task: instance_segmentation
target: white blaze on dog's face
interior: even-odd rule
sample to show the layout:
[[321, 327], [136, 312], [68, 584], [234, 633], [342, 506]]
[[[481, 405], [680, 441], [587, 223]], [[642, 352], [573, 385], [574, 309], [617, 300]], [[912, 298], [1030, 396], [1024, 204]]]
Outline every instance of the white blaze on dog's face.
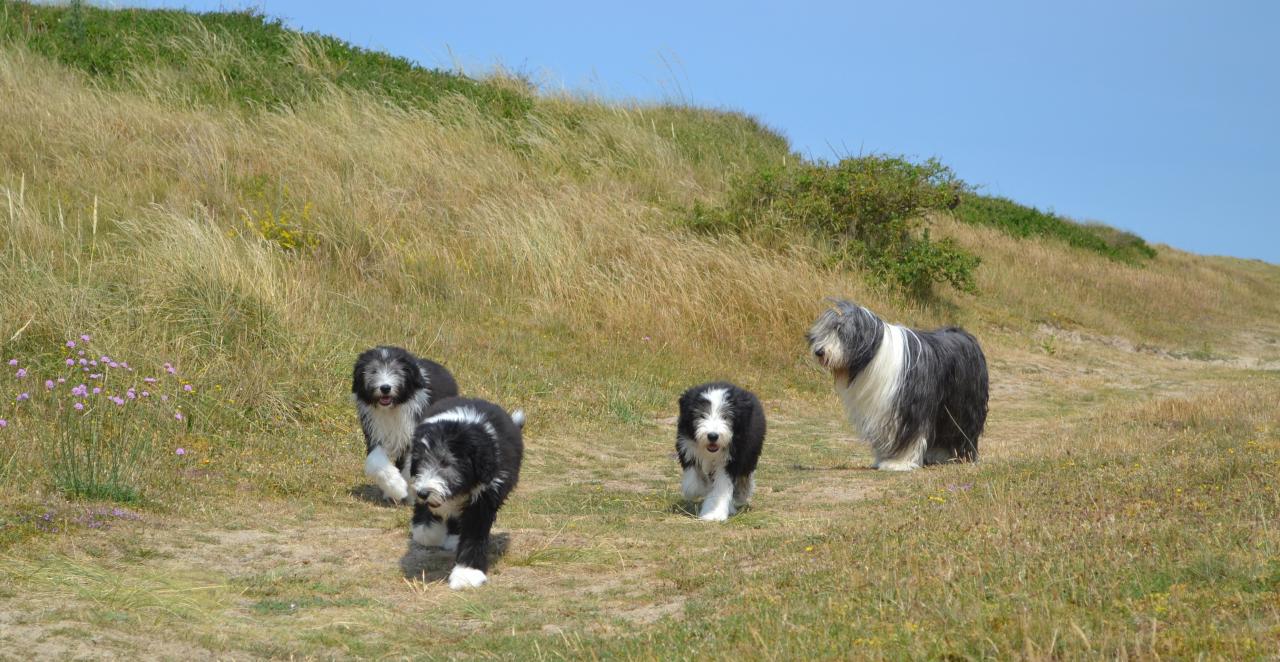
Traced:
[[405, 366], [400, 365], [401, 362], [393, 359], [384, 352], [382, 358], [371, 363], [365, 374], [365, 379], [368, 390], [377, 398], [379, 406], [391, 406], [404, 389], [405, 375]]
[[694, 429], [696, 442], [699, 449], [711, 453], [717, 452], [732, 443], [731, 408], [728, 399], [728, 390], [723, 388], [714, 388], [701, 393], [702, 410]]

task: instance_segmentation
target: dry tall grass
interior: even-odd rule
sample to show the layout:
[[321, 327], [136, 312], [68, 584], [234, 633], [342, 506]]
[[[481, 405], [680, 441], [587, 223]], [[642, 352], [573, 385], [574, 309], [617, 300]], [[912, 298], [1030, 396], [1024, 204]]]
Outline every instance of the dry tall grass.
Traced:
[[[514, 126], [487, 116], [461, 96], [424, 111], [392, 108], [377, 99], [336, 90], [311, 104], [272, 111], [202, 108], [168, 102], [163, 75], [137, 77], [140, 93], [110, 92], [18, 48], [0, 54], [0, 178], [7, 196], [0, 332], [7, 338], [26, 325], [5, 351], [21, 353], [90, 328], [106, 342], [198, 366], [200, 377], [234, 386], [229, 401], [257, 420], [296, 419], [297, 399], [341, 410], [341, 372], [356, 349], [377, 342], [398, 342], [443, 359], [481, 394], [589, 423], [619, 400], [643, 414], [665, 409], [678, 386], [715, 376], [737, 379], [774, 396], [826, 389], [804, 361], [800, 335], [827, 295], [852, 296], [893, 319], [920, 324], [959, 322], [975, 327], [1024, 328], [1043, 320], [1159, 344], [1231, 347], [1243, 321], [1279, 317], [1277, 270], [1236, 261], [1193, 257], [1167, 249], [1154, 265], [1133, 268], [1047, 242], [1014, 240], [989, 230], [943, 221], [944, 229], [984, 257], [978, 297], [958, 295], [920, 308], [864, 286], [858, 274], [824, 270], [799, 247], [791, 255], [765, 251], [737, 240], [691, 236], [678, 228], [682, 208], [720, 195], [739, 164], [680, 141], [672, 111], [567, 98], [545, 98], [528, 120]], [[681, 127], [716, 121], [715, 113], [690, 110]], [[756, 140], [767, 153], [771, 138], [760, 133], [728, 142]]]

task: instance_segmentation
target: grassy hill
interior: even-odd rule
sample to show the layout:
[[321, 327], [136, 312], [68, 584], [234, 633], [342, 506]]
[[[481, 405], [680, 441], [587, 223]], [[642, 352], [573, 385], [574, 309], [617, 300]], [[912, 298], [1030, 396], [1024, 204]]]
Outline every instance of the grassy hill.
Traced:
[[[744, 114], [540, 94], [518, 79], [473, 79], [288, 30], [263, 16], [41, 6], [3, 0], [0, 6], [0, 368], [0, 651], [74, 655], [237, 657], [277, 656], [718, 657], [1270, 657], [1280, 654], [1280, 503], [1274, 487], [1280, 468], [1280, 267], [1254, 261], [1198, 256], [979, 195], [917, 223], [979, 260], [972, 293], [939, 287], [920, 299], [884, 286], [858, 264], [830, 259], [829, 247], [800, 225], [772, 224], [769, 233], [698, 231], [695, 209], [731, 209], [745, 181], [798, 162], [782, 137]], [[376, 504], [360, 474], [362, 447], [348, 397], [350, 363], [362, 347], [396, 342], [448, 364], [466, 392], [530, 412], [524, 477], [501, 518], [491, 586], [454, 595], [438, 582], [450, 559], [407, 546], [408, 510]], [[981, 463], [887, 477], [864, 470], [870, 455], [843, 422], [826, 376], [807, 360], [802, 334], [830, 295], [852, 297], [894, 321], [920, 326], [961, 323], [982, 339], [992, 366], [992, 411]], [[672, 451], [675, 397], [685, 386], [726, 377], [762, 395], [771, 426], [753, 509], [717, 528], [691, 520], [680, 500]], [[104, 392], [79, 399], [69, 393], [81, 381]]]

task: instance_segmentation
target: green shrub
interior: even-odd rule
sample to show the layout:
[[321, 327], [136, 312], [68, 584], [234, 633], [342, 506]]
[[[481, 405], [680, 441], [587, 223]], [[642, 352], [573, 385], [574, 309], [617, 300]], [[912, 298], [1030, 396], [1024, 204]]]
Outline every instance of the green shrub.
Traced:
[[987, 196], [966, 196], [956, 210], [956, 217], [964, 222], [995, 227], [1014, 237], [1049, 237], [1064, 241], [1072, 246], [1096, 252], [1119, 261], [1134, 262], [1155, 257], [1156, 251], [1141, 238], [1133, 234], [1100, 224], [1079, 224], [1051, 213], [1043, 212], [1033, 207], [1025, 206], [1004, 198]]
[[916, 297], [928, 296], [934, 283], [947, 283], [960, 291], [975, 292], [973, 273], [980, 261], [948, 240], [934, 241], [922, 227], [926, 212], [953, 209], [967, 187], [944, 165], [934, 159], [918, 163], [899, 157], [877, 155], [844, 159], [833, 165], [803, 162], [760, 169], [737, 182], [723, 207], [694, 207], [689, 223], [696, 230], [713, 233], [734, 232], [779, 249], [790, 245], [798, 234], [807, 235], [819, 246], [830, 263], [865, 268], [876, 280]]
[[148, 72], [167, 68], [182, 72], [164, 91], [187, 103], [265, 107], [296, 104], [316, 97], [332, 87], [375, 94], [404, 107], [426, 107], [447, 94], [463, 95], [491, 114], [511, 119], [524, 117], [533, 106], [532, 98], [506, 85], [478, 81], [467, 77], [418, 66], [406, 59], [359, 48], [329, 36], [299, 33], [254, 11], [196, 13], [174, 10], [104, 9], [77, 2], [59, 6], [0, 0], [0, 43], [18, 43], [33, 52], [81, 70], [109, 86], [157, 91], [148, 87]]

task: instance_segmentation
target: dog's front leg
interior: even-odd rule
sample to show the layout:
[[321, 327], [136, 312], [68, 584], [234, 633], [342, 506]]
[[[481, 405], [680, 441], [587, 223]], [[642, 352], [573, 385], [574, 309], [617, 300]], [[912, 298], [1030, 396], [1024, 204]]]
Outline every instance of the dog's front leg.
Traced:
[[496, 516], [496, 504], [492, 504], [486, 499], [482, 498], [468, 506], [459, 519], [456, 563], [450, 574], [449, 581], [450, 588], [455, 590], [480, 586], [487, 582], [488, 557], [487, 550], [491, 528]]
[[411, 528], [411, 537], [414, 542], [427, 547], [445, 547], [447, 529], [446, 524], [437, 516], [430, 511], [426, 503], [422, 502], [415, 505]]
[[703, 503], [700, 514], [700, 519], [707, 521], [724, 521], [734, 512], [732, 501], [734, 490], [734, 482], [724, 469], [718, 469], [715, 473], [709, 493]]
[[391, 462], [383, 448], [379, 445], [374, 447], [368, 454], [365, 467], [365, 474], [376, 483], [382, 492], [385, 498], [397, 501], [402, 501], [408, 497], [408, 489], [407, 484], [400, 470]]
[[693, 501], [706, 495], [709, 487], [705, 474], [695, 465], [690, 465], [684, 469], [681, 484], [681, 492], [683, 497], [688, 500]]

